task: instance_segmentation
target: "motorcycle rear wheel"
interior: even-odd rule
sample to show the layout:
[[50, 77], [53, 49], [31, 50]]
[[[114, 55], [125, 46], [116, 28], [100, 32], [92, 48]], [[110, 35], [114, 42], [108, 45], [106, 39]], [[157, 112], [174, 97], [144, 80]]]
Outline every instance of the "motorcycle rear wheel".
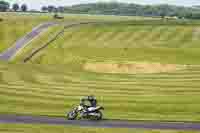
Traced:
[[97, 121], [102, 120], [103, 115], [102, 112], [98, 111], [97, 114], [98, 112], [99, 116], [93, 116], [92, 119], [93, 120]]

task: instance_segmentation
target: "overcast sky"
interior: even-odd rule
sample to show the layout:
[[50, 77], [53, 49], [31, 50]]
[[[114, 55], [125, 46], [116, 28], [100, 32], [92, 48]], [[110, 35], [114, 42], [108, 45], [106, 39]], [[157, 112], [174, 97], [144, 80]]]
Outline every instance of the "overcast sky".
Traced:
[[40, 9], [42, 5], [55, 5], [59, 6], [70, 5], [84, 3], [98, 2], [111, 1], [125, 2], [129, 3], [146, 4], [167, 4], [178, 5], [189, 6], [196, 5], [200, 5], [200, 0], [5, 0], [12, 3], [17, 3], [15, 2], [22, 4], [20, 3], [25, 3], [30, 7], [28, 8], [35, 9]]

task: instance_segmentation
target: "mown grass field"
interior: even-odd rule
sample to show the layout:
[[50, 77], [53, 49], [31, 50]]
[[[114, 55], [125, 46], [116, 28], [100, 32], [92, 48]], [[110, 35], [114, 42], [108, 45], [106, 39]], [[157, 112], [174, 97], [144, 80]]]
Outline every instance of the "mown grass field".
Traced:
[[[158, 25], [159, 21], [154, 24], [148, 24], [148, 21], [144, 21], [146, 24], [140, 24], [143, 22], [131, 21], [129, 23], [109, 24], [96, 24], [84, 25], [71, 28], [65, 30], [65, 34], [63, 35], [48, 48], [46, 53], [44, 51], [42, 54], [41, 59], [37, 59], [37, 61], [46, 63], [51, 64], [59, 63], [60, 64], [65, 64], [69, 62], [75, 58], [85, 60], [89, 59], [99, 61], [113, 60], [116, 61], [149, 61], [166, 63], [183, 64], [197, 64], [199, 61], [199, 47], [200, 35], [199, 24], [171, 24], [166, 22], [163, 24]], [[47, 39], [43, 39], [38, 38], [34, 43], [38, 42], [42, 40], [44, 42], [49, 40]], [[18, 58], [22, 60], [24, 55], [28, 54], [20, 54], [21, 58]], [[45, 35], [47, 37], [53, 34], [49, 34], [51, 33]], [[70, 58], [62, 58], [68, 56]], [[36, 44], [41, 45], [42, 43], [38, 43]], [[164, 61], [163, 58], [168, 58]], [[73, 59], [70, 57], [74, 55]], [[49, 52], [51, 54], [46, 54]]]
[[[73, 106], [78, 104], [81, 97], [90, 94], [96, 95], [100, 105], [105, 107], [104, 115], [105, 119], [146, 120], [173, 121], [200, 121], [200, 109], [199, 105], [200, 97], [200, 53], [200, 25], [196, 22], [188, 22], [189, 24], [163, 22], [152, 24], [147, 20], [141, 23], [131, 20], [132, 21], [112, 24], [92, 24], [70, 28], [47, 48], [39, 53], [26, 64], [22, 63], [24, 58], [28, 56], [31, 51], [43, 45], [53, 36], [63, 28], [63, 25], [53, 27], [33, 41], [24, 50], [20, 51], [12, 63], [0, 62], [0, 114], [14, 114], [41, 115], [65, 117], [67, 111], [71, 109]], [[114, 63], [119, 64], [123, 64], [135, 62], [143, 62], [169, 64], [175, 64], [188, 65], [185, 69], [176, 71], [157, 73], [118, 74], [90, 72], [84, 69], [84, 64], [89, 63]], [[186, 133], [183, 131], [151, 131], [139, 130], [117, 129], [99, 129], [55, 126], [31, 125], [14, 125], [0, 124], [0, 132], [82, 132], [97, 132], [135, 132], [139, 132], [143, 133], [148, 132], [157, 133], [161, 132], [168, 133]], [[107, 20], [112, 21], [118, 21], [118, 18], [107, 18], [106, 16], [96, 17], [88, 17], [87, 15], [79, 16], [69, 16], [65, 19], [68, 23], [92, 20], [104, 22]], [[42, 18], [46, 20], [49, 18]], [[16, 29], [17, 32], [21, 30]]]
[[[46, 55], [48, 56], [43, 56], [44, 60], [52, 55], [57, 57], [61, 57], [59, 62], [64, 63], [63, 54], [67, 54], [71, 53], [78, 56], [80, 55], [80, 58], [89, 58], [95, 60], [102, 59], [103, 61], [108, 60], [135, 60], [139, 60], [139, 61], [147, 59], [148, 60], [160, 62], [164, 57], [168, 57], [165, 63], [169, 62], [177, 64], [181, 63], [185, 63], [197, 64], [198, 52], [200, 38], [198, 29], [199, 25], [192, 26], [182, 25], [147, 25], [113, 25], [100, 25], [92, 25], [79, 27], [66, 30], [64, 37], [63, 37], [56, 41], [51, 46], [47, 51], [51, 50], [51, 54]], [[56, 62], [53, 59], [52, 63]], [[191, 61], [195, 61], [192, 63]]]
[[39, 65], [34, 65], [11, 64], [7, 65], [1, 65], [0, 103], [1, 105], [0, 112], [8, 114], [20, 114], [43, 115], [64, 117], [66, 112], [74, 105], [78, 104], [81, 97], [90, 94], [95, 94], [99, 100], [99, 104], [102, 104], [105, 108], [105, 118], [112, 119], [149, 120], [162, 120], [185, 121], [199, 121], [200, 117], [199, 116], [199, 67], [191, 67], [186, 70], [172, 73], [150, 74], [125, 75], [121, 74], [108, 74], [94, 73], [75, 70], [69, 66], [61, 65], [49, 66], [47, 65], [42, 67]]
[[[81, 97], [90, 94], [96, 95], [99, 100], [99, 103], [105, 107], [105, 118], [110, 119], [148, 120], [183, 121], [200, 121], [200, 106], [199, 108], [200, 94], [200, 81], [199, 40], [198, 25], [169, 25], [150, 25], [152, 24], [134, 25], [120, 23], [115, 25], [96, 25], [80, 26], [76, 28], [67, 29], [65, 33], [56, 41], [46, 49], [37, 55], [27, 64], [0, 64], [1, 75], [0, 86], [0, 103], [3, 108], [0, 108], [1, 113], [11, 114], [12, 113], [20, 114], [43, 115], [64, 117], [66, 112], [74, 105], [78, 104]], [[134, 62], [157, 62], [165, 64], [177, 64], [188, 65], [186, 69], [172, 72], [145, 74], [146, 73], [128, 74], [120, 74], [98, 73], [87, 71], [82, 68], [85, 63], [94, 63], [99, 62], [108, 63], [112, 62], [119, 63]], [[30, 49], [26, 48], [16, 62], [22, 60], [27, 54], [26, 50], [30, 51]], [[35, 41], [39, 42], [40, 39]]]
[[0, 124], [0, 133], [28, 133], [47, 133], [45, 132], [52, 133], [61, 133], [68, 132], [85, 133], [103, 133], [101, 132], [107, 133], [120, 132], [127, 133], [131, 133], [135, 132], [140, 133], [198, 133], [194, 131], [175, 131], [169, 130], [165, 131], [157, 130], [151, 130], [133, 129], [112, 129], [96, 128], [80, 127], [62, 126], [55, 126], [49, 125], [51, 126], [43, 125], [30, 125], [12, 124]]

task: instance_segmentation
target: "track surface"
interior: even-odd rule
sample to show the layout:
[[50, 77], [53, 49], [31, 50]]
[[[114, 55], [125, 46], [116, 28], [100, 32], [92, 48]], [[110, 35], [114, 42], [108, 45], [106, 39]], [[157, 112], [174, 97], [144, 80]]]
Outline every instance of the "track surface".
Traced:
[[4, 123], [25, 124], [43, 124], [62, 125], [66, 125], [83, 126], [90, 127], [109, 128], [134, 128], [153, 129], [157, 129], [176, 130], [199, 130], [200, 132], [200, 123], [191, 123], [177, 122], [175, 123], [165, 122], [141, 121], [129, 121], [117, 120], [113, 120], [93, 121], [89, 121], [81, 120], [73, 121], [69, 121], [64, 118], [53, 117], [41, 116], [29, 116], [11, 115], [0, 115], [0, 123]]
[[39, 35], [42, 32], [49, 28], [49, 27], [58, 24], [55, 22], [46, 22], [48, 23], [41, 24], [33, 29], [30, 33], [26, 34], [25, 36], [21, 38], [17, 41], [14, 43], [16, 44], [14, 44], [4, 52], [1, 54], [0, 55], [0, 59], [2, 60], [6, 60], [6, 61], [10, 60], [13, 56], [15, 56], [17, 52], [28, 44], [28, 42], [29, 42]]

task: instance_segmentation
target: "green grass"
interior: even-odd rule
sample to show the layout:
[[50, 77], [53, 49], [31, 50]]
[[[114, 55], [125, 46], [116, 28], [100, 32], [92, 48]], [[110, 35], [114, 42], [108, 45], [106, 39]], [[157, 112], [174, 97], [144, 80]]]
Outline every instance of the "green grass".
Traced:
[[[47, 49], [45, 51], [41, 52], [39, 57], [32, 62], [39, 62], [42, 64], [68, 64], [72, 61], [76, 60], [87, 61], [89, 60], [94, 61], [104, 61], [108, 60], [121, 61], [148, 61], [165, 63], [184, 64], [199, 64], [200, 62], [199, 58], [200, 58], [199, 52], [200, 48], [199, 41], [200, 43], [200, 32], [198, 29], [199, 25], [153, 25], [149, 24], [141, 25], [137, 25], [123, 24], [116, 25], [118, 24], [108, 25], [104, 24], [83, 26], [69, 29], [65, 30], [65, 35], [61, 37], [56, 41]], [[24, 56], [23, 54], [20, 56]]]
[[[121, 23], [110, 25], [105, 24], [82, 26], [65, 30], [65, 34], [36, 56], [27, 64], [0, 64], [0, 105], [1, 103], [0, 113], [16, 113], [36, 115], [43, 115], [64, 117], [66, 112], [74, 105], [78, 104], [81, 97], [90, 94], [96, 95], [99, 100], [99, 103], [105, 107], [105, 118], [112, 119], [149, 120], [195, 121], [200, 121], [200, 109], [199, 105], [200, 97], [200, 65], [199, 44], [200, 40], [198, 30], [198, 25], [170, 23], [165, 23], [160, 25], [144, 23], [138, 24], [133, 22]], [[83, 70], [82, 65], [87, 62], [131, 62], [134, 61], [143, 61], [178, 64], [191, 64], [187, 69], [168, 73], [146, 74], [116, 74], [94, 73]], [[18, 62], [26, 57], [28, 52], [35, 46], [38, 47], [49, 39], [48, 33], [33, 41], [32, 44], [19, 54], [14, 62]], [[50, 33], [57, 30], [58, 28], [47, 31]]]
[[[27, 114], [41, 115], [64, 116], [66, 110], [70, 109], [72, 105], [77, 104], [82, 95], [95, 94], [100, 100], [99, 102], [106, 108], [105, 113], [105, 118], [120, 119], [170, 120], [181, 121], [200, 121], [198, 115], [200, 108], [198, 107], [199, 95], [199, 76], [200, 66], [192, 66], [185, 70], [170, 73], [129, 75], [125, 74], [104, 74], [87, 72], [82, 69], [82, 64], [86, 62], [113, 62], [145, 61], [166, 63], [185, 64], [190, 64], [194, 65], [199, 64], [199, 39], [196, 35], [196, 26], [186, 25], [158, 25], [160, 26], [146, 24], [144, 25], [137, 25], [118, 24], [114, 25], [93, 25], [83, 26], [66, 30], [65, 34], [46, 49], [32, 59], [30, 63], [25, 65], [19, 64], [9, 64], [9, 71], [2, 71], [2, 79], [1, 100], [4, 107], [0, 112], [5, 113], [17, 113], [19, 112]], [[36, 45], [42, 39], [38, 38], [38, 40], [33, 41], [32, 44]], [[28, 54], [21, 54], [17, 61], [22, 59]], [[31, 48], [30, 46], [28, 50], [24, 49], [24, 53], [28, 53]], [[44, 37], [47, 42], [48, 39], [47, 34]], [[36, 63], [41, 65], [32, 65]], [[1, 67], [8, 67], [6, 65]]]
[[110, 74], [92, 73], [79, 70], [71, 65], [49, 65], [17, 64], [13, 64], [5, 65], [1, 64], [0, 68], [1, 72], [0, 97], [0, 105], [1, 103], [0, 113], [10, 114], [14, 113], [37, 115], [59, 116], [64, 117], [66, 112], [72, 108], [72, 106], [78, 104], [81, 97], [90, 94], [95, 94], [99, 100], [99, 103], [105, 107], [105, 118], [111, 119], [150, 120], [163, 120], [186, 121], [200, 121], [199, 112], [199, 85], [199, 78], [200, 66], [192, 66], [186, 70], [172, 73], [148, 74], [127, 75], [121, 74]]
[[62, 126], [58, 126], [36, 125], [30, 125], [12, 124], [0, 124], [0, 133], [36, 133], [59, 133], [68, 132], [85, 133], [103, 133], [101, 132], [107, 133], [120, 132], [127, 133], [131, 133], [135, 132], [140, 133], [198, 133], [194, 131], [175, 131], [169, 130], [165, 131], [155, 130], [151, 130], [127, 129], [112, 129], [106, 128], [108, 129], [102, 128], [94, 128], [80, 127]]

